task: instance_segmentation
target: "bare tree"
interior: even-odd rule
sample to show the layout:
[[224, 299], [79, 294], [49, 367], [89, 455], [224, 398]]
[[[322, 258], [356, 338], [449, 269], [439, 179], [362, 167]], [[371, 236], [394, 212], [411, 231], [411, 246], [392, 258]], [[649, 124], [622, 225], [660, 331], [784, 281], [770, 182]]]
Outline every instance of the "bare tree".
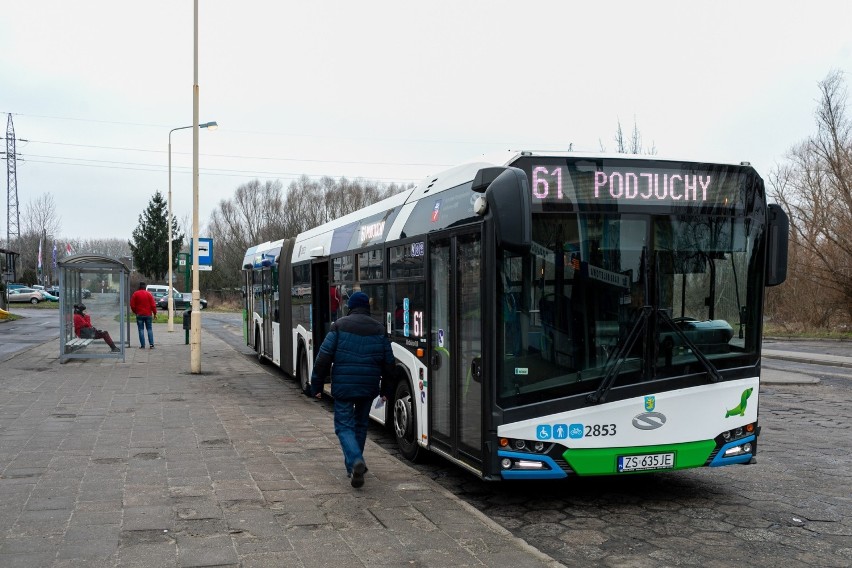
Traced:
[[324, 177], [317, 181], [303, 176], [289, 184], [285, 198], [282, 194], [282, 184], [278, 181], [262, 184], [257, 180], [239, 186], [232, 199], [222, 200], [212, 214], [208, 226], [208, 232], [214, 240], [215, 270], [204, 275], [204, 286], [216, 288], [239, 286], [243, 257], [248, 248], [259, 243], [292, 237], [308, 229], [338, 218], [384, 198], [406, 188], [394, 184], [383, 186], [375, 182]]
[[52, 194], [46, 193], [27, 203], [24, 208], [23, 215], [22, 230], [18, 247], [20, 253], [21, 269], [22, 273], [30, 269], [37, 274], [39, 244], [42, 248], [42, 271], [40, 278], [43, 282], [50, 283], [55, 279], [52, 261], [52, 251], [55, 239], [61, 228], [61, 218], [59, 214]]
[[[616, 131], [614, 135], [614, 141], [616, 144], [615, 152], [625, 154], [638, 154], [655, 155], [657, 151], [654, 143], [648, 149], [643, 146], [642, 136], [637, 124], [634, 116], [634, 125], [628, 140], [625, 135], [619, 118]], [[599, 142], [601, 152], [607, 152], [606, 147], [600, 139]]]
[[[819, 84], [820, 98], [815, 115], [818, 133], [788, 150], [786, 163], [778, 165], [769, 175], [771, 194], [789, 215], [791, 224], [791, 255], [795, 254], [796, 264], [787, 281], [803, 279], [807, 284], [806, 289], [798, 282], [791, 282], [789, 290], [808, 290], [808, 292], [788, 298], [788, 302], [798, 306], [801, 311], [800, 320], [822, 327], [829, 325], [835, 317], [842, 314], [847, 323], [852, 319], [852, 124], [847, 113], [847, 92], [843, 75], [840, 71], [833, 71]], [[806, 298], [812, 304], [806, 307], [802, 302]]]

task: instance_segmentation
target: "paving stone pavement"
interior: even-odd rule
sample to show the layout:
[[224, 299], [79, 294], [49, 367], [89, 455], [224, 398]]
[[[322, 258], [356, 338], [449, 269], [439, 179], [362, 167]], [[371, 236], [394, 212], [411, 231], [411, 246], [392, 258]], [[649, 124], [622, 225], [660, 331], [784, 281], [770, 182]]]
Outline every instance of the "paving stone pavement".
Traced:
[[2, 363], [0, 370], [0, 567], [195, 567], [434, 566], [555, 567], [560, 565], [369, 440], [365, 452], [369, 470], [362, 490], [349, 487], [330, 413], [320, 404], [300, 395], [295, 384], [264, 368], [207, 332], [202, 334], [202, 375], [189, 374], [189, 353], [182, 333], [155, 328], [156, 350], [127, 349], [126, 362], [99, 359], [71, 361], [60, 366], [56, 341], [41, 344]]

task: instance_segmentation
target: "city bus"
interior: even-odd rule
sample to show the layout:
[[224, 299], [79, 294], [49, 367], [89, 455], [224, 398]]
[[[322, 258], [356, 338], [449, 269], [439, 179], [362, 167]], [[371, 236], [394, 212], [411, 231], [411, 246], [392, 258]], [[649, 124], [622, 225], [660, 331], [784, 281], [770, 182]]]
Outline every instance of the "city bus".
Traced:
[[441, 456], [487, 480], [560, 479], [576, 476], [617, 475], [755, 463], [760, 430], [758, 417], [764, 289], [785, 281], [788, 221], [781, 207], [767, 202], [763, 180], [748, 163], [722, 164], [621, 156], [511, 152], [482, 162], [465, 164], [427, 178], [416, 187], [295, 236], [250, 247], [244, 256], [245, 339], [263, 361], [273, 362], [307, 389], [316, 354], [333, 320], [344, 315], [346, 299], [357, 290], [370, 296], [372, 316], [385, 326], [397, 361], [391, 399], [374, 401], [371, 417], [394, 432], [402, 456], [414, 461], [427, 452]]

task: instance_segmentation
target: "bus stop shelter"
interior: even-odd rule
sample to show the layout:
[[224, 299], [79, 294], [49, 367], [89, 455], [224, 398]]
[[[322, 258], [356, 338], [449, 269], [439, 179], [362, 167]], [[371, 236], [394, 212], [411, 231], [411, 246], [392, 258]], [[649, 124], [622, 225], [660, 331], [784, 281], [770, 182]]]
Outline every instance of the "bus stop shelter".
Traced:
[[[121, 260], [101, 255], [80, 254], [67, 257], [58, 262], [59, 272], [60, 335], [60, 362], [63, 363], [70, 359], [125, 359], [125, 348], [127, 341], [127, 308], [129, 269]], [[75, 333], [74, 310], [77, 305], [85, 305], [93, 327], [108, 333], [119, 350], [114, 353], [102, 338], [80, 337]]]

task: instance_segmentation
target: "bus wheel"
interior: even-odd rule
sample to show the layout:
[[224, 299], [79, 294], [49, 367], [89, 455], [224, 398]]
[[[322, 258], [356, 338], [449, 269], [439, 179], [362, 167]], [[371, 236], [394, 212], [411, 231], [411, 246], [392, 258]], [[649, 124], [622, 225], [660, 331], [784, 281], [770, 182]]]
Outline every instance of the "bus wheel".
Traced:
[[299, 358], [299, 379], [302, 392], [308, 396], [310, 396], [310, 390], [311, 386], [310, 381], [310, 377], [308, 374], [308, 367], [307, 358], [305, 352], [301, 351]]
[[393, 422], [397, 443], [401, 454], [410, 461], [417, 461], [420, 451], [420, 447], [417, 442], [417, 422], [411, 389], [407, 377], [398, 382], [395, 393], [393, 412]]
[[255, 335], [254, 348], [255, 346], [256, 355], [258, 360], [261, 364], [265, 362], [262, 352], [262, 348], [261, 344], [259, 328], [256, 328]]

